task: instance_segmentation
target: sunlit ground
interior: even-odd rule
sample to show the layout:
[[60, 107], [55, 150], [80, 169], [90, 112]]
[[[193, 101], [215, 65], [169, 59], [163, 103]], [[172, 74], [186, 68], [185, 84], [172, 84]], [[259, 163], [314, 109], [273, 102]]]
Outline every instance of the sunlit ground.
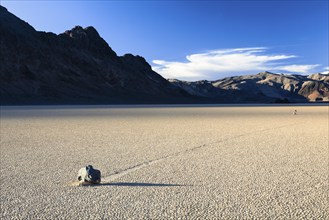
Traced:
[[[58, 218], [73, 219], [179, 219], [237, 219], [278, 219], [329, 219], [329, 206], [328, 195], [329, 185], [328, 106], [287, 106], [285, 107], [215, 107], [117, 108], [95, 107], [91, 108], [77, 107], [38, 108], [14, 107], [1, 109], [1, 215], [1, 219], [26, 218], [54, 219]], [[91, 164], [102, 172], [102, 184], [92, 187], [78, 187], [71, 184], [75, 180], [78, 170], [87, 164]], [[292, 114], [297, 108], [297, 115]]]

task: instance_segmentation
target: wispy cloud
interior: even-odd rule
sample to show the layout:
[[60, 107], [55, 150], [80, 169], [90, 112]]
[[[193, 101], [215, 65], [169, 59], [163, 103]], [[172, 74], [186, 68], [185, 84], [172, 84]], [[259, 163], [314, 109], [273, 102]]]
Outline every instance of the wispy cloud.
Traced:
[[216, 79], [227, 76], [234, 75], [239, 75], [249, 73], [255, 73], [258, 71], [279, 71], [299, 73], [307, 73], [319, 65], [317, 64], [298, 65], [289, 63], [287, 65], [287, 60], [298, 57], [294, 55], [280, 54], [270, 54], [266, 53], [270, 50], [266, 47], [252, 47], [248, 48], [239, 48], [214, 50], [202, 53], [193, 54], [186, 56], [186, 62], [176, 62], [161, 60], [155, 60], [151, 61], [155, 64], [152, 68], [157, 72], [166, 78], [175, 78], [185, 80]]
[[329, 66], [328, 66], [326, 67], [325, 67], [323, 72], [320, 73], [324, 74], [329, 74]]
[[310, 73], [314, 68], [320, 66], [317, 64], [313, 64], [315, 65], [293, 65], [279, 66], [274, 68], [273, 70], [285, 71], [297, 73]]

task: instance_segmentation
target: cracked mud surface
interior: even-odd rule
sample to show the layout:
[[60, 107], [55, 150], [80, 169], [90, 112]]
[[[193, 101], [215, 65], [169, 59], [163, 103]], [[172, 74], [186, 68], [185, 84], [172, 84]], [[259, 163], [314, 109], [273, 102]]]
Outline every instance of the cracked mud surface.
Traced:
[[[164, 108], [91, 108], [61, 107], [57, 108], [1, 107], [1, 180], [0, 185], [1, 219], [61, 219], [198, 219], [249, 219], [253, 218], [270, 219], [329, 219], [328, 205], [329, 175], [328, 116], [329, 110], [327, 106], [317, 107], [289, 106], [285, 107], [208, 107]], [[91, 164], [102, 172], [102, 184], [89, 187], [74, 187], [68, 184], [75, 180], [78, 170], [87, 164]], [[298, 115], [292, 115], [294, 109], [298, 109]]]

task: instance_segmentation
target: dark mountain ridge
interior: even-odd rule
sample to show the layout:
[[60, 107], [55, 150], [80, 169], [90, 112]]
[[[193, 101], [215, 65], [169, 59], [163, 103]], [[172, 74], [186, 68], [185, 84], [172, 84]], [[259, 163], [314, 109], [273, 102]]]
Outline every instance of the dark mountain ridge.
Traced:
[[52, 33], [38, 32], [31, 26], [7, 11], [4, 7], [0, 7], [0, 44], [1, 54], [0, 58], [1, 98], [1, 104], [91, 104], [124, 103], [167, 103], [188, 102], [192, 99], [186, 92], [172, 85], [168, 81], [152, 70], [150, 65], [142, 57], [129, 54], [119, 57], [99, 35], [95, 28], [91, 27], [84, 28], [77, 26], [70, 30], [58, 35]]
[[130, 54], [118, 56], [98, 33], [94, 27], [85, 27], [77, 26], [59, 35], [37, 31], [27, 23], [9, 12], [0, 5], [0, 89], [2, 105], [41, 104], [126, 104], [171, 103], [269, 103], [279, 101], [297, 102], [318, 101], [328, 101], [329, 82], [327, 74], [315, 74], [308, 77], [297, 75], [282, 75], [265, 72], [254, 75], [231, 77], [215, 81], [206, 81], [188, 82], [176, 80], [167, 80], [155, 72], [143, 57]]

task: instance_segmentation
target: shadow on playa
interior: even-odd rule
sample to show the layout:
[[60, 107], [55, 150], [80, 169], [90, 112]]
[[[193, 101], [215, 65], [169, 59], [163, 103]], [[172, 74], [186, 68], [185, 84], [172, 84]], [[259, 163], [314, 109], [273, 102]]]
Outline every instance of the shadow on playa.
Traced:
[[169, 184], [153, 183], [149, 183], [131, 182], [113, 182], [109, 183], [106, 183], [94, 184], [90, 186], [118, 186], [135, 187], [172, 187], [185, 186], [187, 185], [173, 184]]
[[186, 185], [175, 184], [159, 183], [145, 183], [131, 182], [133, 183], [125, 182], [114, 182], [110, 183], [106, 183], [92, 184], [87, 184], [82, 186], [94, 187], [109, 186], [120, 186], [137, 187], [166, 187], [183, 186], [188, 186]]

